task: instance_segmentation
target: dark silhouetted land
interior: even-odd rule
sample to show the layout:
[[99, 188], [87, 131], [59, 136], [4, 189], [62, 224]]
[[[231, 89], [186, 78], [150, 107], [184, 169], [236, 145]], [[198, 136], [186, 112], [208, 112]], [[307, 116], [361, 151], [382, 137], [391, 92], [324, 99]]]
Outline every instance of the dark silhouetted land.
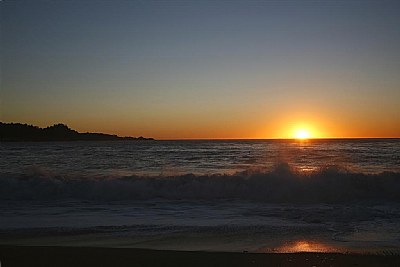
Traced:
[[8, 267], [17, 266], [41, 266], [39, 267], [54, 266], [120, 266], [172, 266], [176, 267], [183, 266], [189, 266], [193, 267], [198, 266], [227, 266], [231, 267], [238, 266], [242, 267], [251, 266], [294, 266], [298, 267], [307, 266], [376, 266], [382, 267], [387, 266], [400, 266], [400, 257], [395, 255], [372, 255], [350, 254], [326, 253], [286, 253], [282, 254], [278, 253], [242, 253], [220, 252], [196, 252], [174, 251], [161, 251], [144, 249], [124, 248], [106, 248], [72, 247], [8, 246], [0, 246], [0, 258], [3, 265]]
[[104, 141], [127, 140], [154, 140], [153, 138], [135, 137], [120, 137], [116, 135], [113, 135], [101, 133], [80, 133], [75, 130], [71, 129], [65, 124], [57, 124], [45, 128], [41, 128], [36, 126], [26, 124], [16, 123], [6, 123], [0, 122], [0, 140], [3, 141]]

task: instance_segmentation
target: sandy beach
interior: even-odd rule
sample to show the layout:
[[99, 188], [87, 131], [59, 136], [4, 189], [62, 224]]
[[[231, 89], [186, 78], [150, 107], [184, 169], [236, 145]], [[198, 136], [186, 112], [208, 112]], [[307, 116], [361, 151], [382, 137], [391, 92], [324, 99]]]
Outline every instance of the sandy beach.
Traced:
[[372, 255], [350, 254], [326, 253], [242, 253], [220, 252], [196, 252], [174, 251], [163, 251], [143, 249], [121, 248], [68, 247], [20, 246], [0, 246], [0, 257], [2, 266], [6, 267], [19, 266], [131, 266], [356, 266], [400, 266], [400, 256], [396, 255]]

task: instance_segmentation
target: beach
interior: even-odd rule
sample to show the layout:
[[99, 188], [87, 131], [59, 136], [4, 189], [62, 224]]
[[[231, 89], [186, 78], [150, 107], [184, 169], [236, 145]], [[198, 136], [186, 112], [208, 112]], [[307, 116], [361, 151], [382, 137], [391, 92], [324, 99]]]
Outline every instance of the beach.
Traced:
[[400, 266], [400, 256], [396, 255], [377, 255], [355, 254], [323, 253], [253, 253], [211, 252], [167, 251], [145, 249], [119, 248], [79, 247], [68, 247], [20, 246], [0, 246], [0, 257], [2, 265], [6, 267], [21, 266], [40, 266], [42, 267], [51, 266], [144, 266], [239, 266], [243, 267], [248, 266], [351, 266]]

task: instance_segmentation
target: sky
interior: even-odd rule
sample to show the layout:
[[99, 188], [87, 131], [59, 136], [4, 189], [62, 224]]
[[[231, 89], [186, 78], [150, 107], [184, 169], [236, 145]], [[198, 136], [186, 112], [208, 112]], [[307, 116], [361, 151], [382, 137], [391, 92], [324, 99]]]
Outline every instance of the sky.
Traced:
[[1, 64], [0, 119], [4, 122], [21, 122], [43, 127], [57, 123], [64, 123], [79, 131], [101, 132], [129, 136], [146, 136], [160, 139], [241, 138], [291, 138], [298, 129], [306, 129], [312, 137], [400, 137], [400, 15], [400, 1], [223, 1], [6, 1], [1, 1]]

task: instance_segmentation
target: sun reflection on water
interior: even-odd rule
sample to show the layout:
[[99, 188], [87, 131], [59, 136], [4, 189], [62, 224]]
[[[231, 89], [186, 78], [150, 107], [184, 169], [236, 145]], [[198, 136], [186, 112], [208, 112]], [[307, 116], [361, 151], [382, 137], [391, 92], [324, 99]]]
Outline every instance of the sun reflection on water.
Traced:
[[280, 253], [288, 253], [309, 252], [318, 252], [325, 253], [342, 252], [339, 248], [332, 246], [328, 244], [317, 241], [301, 240], [295, 240], [297, 241], [288, 242], [271, 250], [271, 252]]

